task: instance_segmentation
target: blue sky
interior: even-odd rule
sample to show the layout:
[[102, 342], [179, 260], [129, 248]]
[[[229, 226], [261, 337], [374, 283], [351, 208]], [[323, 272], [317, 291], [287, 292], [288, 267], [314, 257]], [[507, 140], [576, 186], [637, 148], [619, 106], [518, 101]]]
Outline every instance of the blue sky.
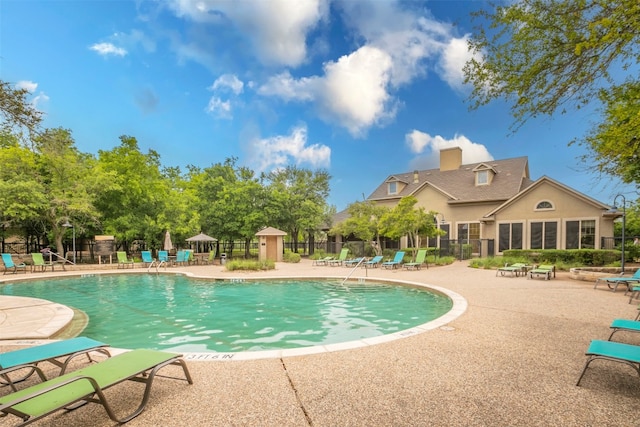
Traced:
[[233, 156], [256, 172], [269, 171], [290, 164], [309, 169], [324, 168], [332, 175], [330, 202], [340, 210], [370, 194], [388, 175], [438, 167], [439, 149], [460, 145], [464, 163], [528, 156], [532, 179], [546, 175], [607, 204], [624, 188], [615, 181], [598, 177], [579, 161], [583, 149], [568, 142], [583, 133], [598, 116], [590, 109], [531, 121], [512, 134], [508, 107], [500, 101], [470, 112], [461, 69], [468, 56], [465, 43], [471, 29], [470, 12], [486, 4], [478, 1], [298, 0], [154, 0], [120, 1], [4, 0], [0, 4], [0, 79], [30, 90], [32, 102], [46, 114], [45, 126], [71, 129], [78, 149], [92, 154], [119, 145], [119, 135], [135, 136], [143, 152], [151, 148], [160, 154], [163, 165], [207, 167]]

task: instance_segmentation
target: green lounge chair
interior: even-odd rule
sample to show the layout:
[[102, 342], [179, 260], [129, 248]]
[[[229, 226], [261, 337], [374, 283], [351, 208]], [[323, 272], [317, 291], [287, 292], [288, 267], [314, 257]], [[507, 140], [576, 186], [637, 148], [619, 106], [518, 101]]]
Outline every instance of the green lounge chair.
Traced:
[[379, 255], [374, 257], [370, 260], [363, 263], [364, 267], [367, 268], [376, 268], [382, 263], [383, 257], [384, 256]]
[[331, 266], [338, 266], [343, 265], [343, 263], [348, 255], [349, 249], [347, 248], [343, 248], [340, 253], [339, 258], [328, 261], [328, 265]]
[[512, 276], [518, 277], [521, 273], [526, 275], [528, 266], [523, 263], [515, 263], [510, 265], [506, 265], [503, 267], [499, 267], [496, 272], [496, 276], [500, 275], [505, 276], [507, 272]]
[[[53, 364], [61, 369], [59, 375], [64, 374], [70, 361], [77, 356], [86, 354], [91, 362], [90, 352], [99, 352], [109, 357], [110, 353], [106, 348], [107, 344], [85, 337], [77, 337], [71, 339], [58, 341], [8, 352], [0, 354], [0, 383], [8, 385], [16, 392], [15, 383], [23, 381], [30, 377], [36, 371], [31, 366], [44, 362], [48, 362]], [[28, 368], [29, 372], [18, 379], [11, 379], [8, 372], [16, 372], [24, 370]]]
[[211, 250], [207, 258], [203, 258], [202, 260], [203, 264], [214, 264], [215, 256], [216, 252], [215, 250]]
[[397, 251], [392, 261], [383, 262], [381, 265], [385, 268], [390, 269], [396, 268], [402, 263], [405, 253], [404, 251]]
[[322, 266], [326, 266], [327, 265], [329, 261], [333, 260], [335, 258], [332, 256], [328, 256], [326, 257], [314, 260], [312, 263], [312, 265]]
[[532, 269], [528, 271], [529, 278], [533, 279], [534, 275], [537, 277], [543, 276], [545, 280], [550, 280], [552, 276], [555, 278], [555, 265], [550, 265], [542, 264], [537, 267]]
[[578, 387], [591, 361], [598, 359], [606, 360], [623, 363], [627, 364], [635, 369], [640, 376], [640, 346], [633, 345], [616, 342], [599, 340], [593, 340], [585, 354], [589, 356], [583, 370], [576, 384]]
[[631, 290], [631, 285], [635, 284], [640, 283], [640, 268], [635, 271], [635, 273], [631, 276], [621, 276], [600, 278], [596, 279], [594, 289], [601, 283], [606, 283], [609, 289], [616, 293], [617, 287], [621, 284], [627, 286], [627, 291]]
[[36, 253], [31, 253], [33, 264], [32, 262], [31, 269], [32, 272], [38, 270], [42, 272], [46, 271], [49, 266], [53, 272], [54, 270], [54, 264], [49, 261], [45, 261], [42, 253], [38, 252]]
[[25, 263], [21, 263], [17, 264], [14, 263], [11, 255], [7, 253], [2, 253], [1, 255], [4, 266], [4, 270], [3, 275], [5, 274], [11, 269], [13, 270], [12, 273], [16, 274], [18, 270], [19, 269], [23, 270], [26, 274], [26, 265]]
[[118, 268], [126, 268], [130, 266], [134, 269], [135, 264], [133, 260], [127, 258], [126, 252], [122, 251], [118, 251], [117, 254]]
[[403, 268], [410, 269], [415, 269], [419, 270], [420, 269], [422, 265], [426, 265], [428, 269], [428, 264], [424, 261], [426, 261], [427, 250], [425, 249], [420, 249], [417, 253], [414, 262], [407, 263], [403, 264]]
[[[64, 408], [72, 409], [89, 402], [101, 404], [114, 422], [126, 423], [141, 413], [148, 403], [152, 384], [159, 370], [169, 365], [176, 365], [182, 367], [185, 378], [161, 376], [165, 378], [186, 380], [189, 384], [193, 384], [189, 371], [181, 355], [153, 350], [134, 350], [109, 358], [102, 362], [66, 374], [35, 385], [5, 396], [0, 397], [0, 412], [4, 415], [14, 415], [24, 420], [21, 425], [28, 424]], [[103, 391], [124, 381], [133, 381], [145, 383], [145, 388], [141, 403], [137, 409], [130, 414], [119, 418], [107, 400]]]

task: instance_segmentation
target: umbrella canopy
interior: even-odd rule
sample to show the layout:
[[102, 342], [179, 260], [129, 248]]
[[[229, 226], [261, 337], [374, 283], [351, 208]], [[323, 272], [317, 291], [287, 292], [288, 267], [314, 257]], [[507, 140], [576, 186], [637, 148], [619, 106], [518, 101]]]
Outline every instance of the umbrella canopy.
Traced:
[[171, 239], [170, 233], [168, 230], [165, 235], [164, 243], [163, 246], [164, 250], [169, 251], [170, 251], [173, 249], [173, 245]]
[[[209, 236], [203, 233], [201, 233], [197, 235], [186, 239], [186, 241], [192, 243], [196, 243], [196, 251], [199, 252], [200, 250], [200, 242], [208, 243], [213, 242], [217, 242], [217, 239]], [[205, 244], [204, 246], [203, 244], [203, 250], [204, 248]]]

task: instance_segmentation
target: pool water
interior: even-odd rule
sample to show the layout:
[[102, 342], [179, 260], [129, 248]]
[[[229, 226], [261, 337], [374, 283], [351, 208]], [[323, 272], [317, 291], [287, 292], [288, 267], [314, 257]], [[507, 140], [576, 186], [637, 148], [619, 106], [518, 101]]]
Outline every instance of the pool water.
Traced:
[[335, 280], [298, 280], [228, 281], [195, 279], [180, 275], [104, 275], [19, 282], [0, 285], [0, 294], [41, 298], [82, 310], [88, 314], [90, 322], [81, 334], [121, 348], [149, 348], [189, 352], [232, 352], [283, 349], [339, 343], [383, 335], [411, 328], [437, 318], [449, 311], [453, 305], [450, 297], [422, 288], [372, 282], [347, 282], [343, 285]]

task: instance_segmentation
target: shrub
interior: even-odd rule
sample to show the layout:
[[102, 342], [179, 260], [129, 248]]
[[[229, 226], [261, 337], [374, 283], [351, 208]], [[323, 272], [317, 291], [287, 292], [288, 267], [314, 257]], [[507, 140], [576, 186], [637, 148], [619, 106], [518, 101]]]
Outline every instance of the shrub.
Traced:
[[302, 260], [300, 254], [292, 252], [288, 250], [284, 252], [283, 259], [284, 262], [293, 263], [298, 263]]
[[260, 261], [254, 260], [232, 260], [226, 262], [226, 271], [245, 270], [253, 271], [270, 270], [275, 269], [275, 262], [271, 260]]

